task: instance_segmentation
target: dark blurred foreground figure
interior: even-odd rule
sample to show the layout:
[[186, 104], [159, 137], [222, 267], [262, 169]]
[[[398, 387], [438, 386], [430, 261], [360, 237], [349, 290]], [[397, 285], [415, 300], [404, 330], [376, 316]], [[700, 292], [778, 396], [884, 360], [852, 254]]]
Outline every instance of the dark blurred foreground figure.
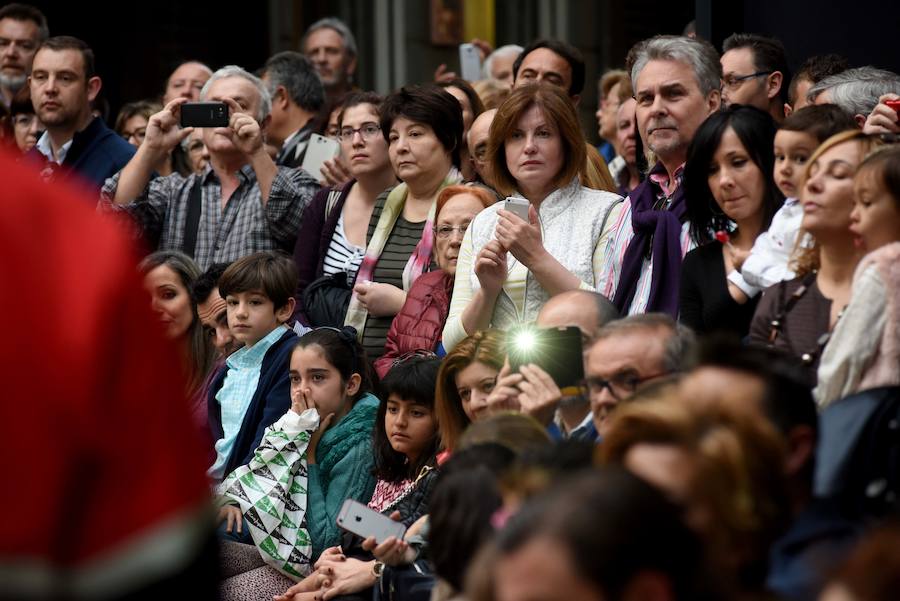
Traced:
[[599, 601], [605, 599], [699, 600], [713, 598], [701, 590], [704, 579], [701, 542], [681, 521], [677, 509], [664, 498], [663, 494], [634, 476], [618, 469], [606, 468], [583, 474], [523, 507], [499, 534], [494, 547], [493, 590], [488, 597], [501, 601], [541, 599], [545, 601], [578, 599]]
[[[9, 484], [0, 524], [0, 596], [7, 598], [101, 599], [156, 598], [190, 590], [197, 598], [215, 598], [217, 555], [210, 525], [201, 441], [190, 419], [176, 349], [166, 341], [141, 289], [135, 254], [125, 234], [93, 213], [90, 202], [69, 199], [75, 195], [56, 185], [47, 185], [6, 156], [0, 156], [0, 280], [12, 294], [1, 295], [0, 307], [8, 317], [8, 342], [0, 351], [5, 398], [0, 409], [0, 469]], [[39, 238], [31, 235], [38, 227], [44, 233]]]
[[900, 546], [900, 527], [897, 522], [872, 531], [857, 547], [840, 570], [833, 577], [828, 587], [819, 598], [819, 601], [888, 601], [896, 599], [900, 588], [900, 555], [897, 551]]

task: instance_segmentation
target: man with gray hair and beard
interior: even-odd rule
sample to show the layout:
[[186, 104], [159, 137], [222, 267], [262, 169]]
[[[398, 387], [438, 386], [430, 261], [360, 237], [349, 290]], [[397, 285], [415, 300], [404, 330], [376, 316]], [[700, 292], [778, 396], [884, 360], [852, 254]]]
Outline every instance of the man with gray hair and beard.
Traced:
[[46, 18], [40, 10], [28, 5], [13, 3], [0, 8], [0, 100], [8, 108], [14, 96], [26, 84], [37, 49], [49, 36]]
[[719, 108], [722, 72], [718, 54], [708, 42], [680, 36], [657, 36], [640, 43], [629, 53], [631, 75], [636, 103], [636, 121], [641, 138], [658, 160], [646, 179], [633, 190], [613, 224], [597, 289], [602, 294], [611, 299], [621, 313], [664, 312], [675, 317], [678, 311], [681, 260], [693, 245], [689, 233], [682, 179], [688, 148], [697, 130], [705, 119]]
[[202, 271], [217, 262], [230, 262], [258, 251], [279, 249], [289, 252], [293, 250], [304, 210], [319, 187], [318, 183], [302, 170], [277, 166], [263, 148], [265, 133], [270, 121], [271, 98], [265, 84], [258, 78], [237, 66], [227, 66], [216, 71], [203, 87], [200, 100], [226, 103], [229, 110], [229, 124], [225, 127], [203, 128], [203, 140], [209, 152], [209, 163], [201, 173], [184, 177], [177, 173], [151, 180], [154, 169], [164, 155], [194, 131], [193, 127], [179, 128], [181, 109], [187, 98], [175, 98], [149, 120], [145, 140], [133, 158], [120, 172], [106, 182], [101, 193], [101, 209], [126, 212], [132, 217], [152, 249], [181, 250], [194, 258]]
[[328, 16], [312, 24], [305, 33], [300, 45], [301, 51], [314, 65], [325, 88], [327, 98], [331, 103], [353, 89], [353, 79], [357, 66], [357, 49], [355, 37], [346, 24], [338, 18]]

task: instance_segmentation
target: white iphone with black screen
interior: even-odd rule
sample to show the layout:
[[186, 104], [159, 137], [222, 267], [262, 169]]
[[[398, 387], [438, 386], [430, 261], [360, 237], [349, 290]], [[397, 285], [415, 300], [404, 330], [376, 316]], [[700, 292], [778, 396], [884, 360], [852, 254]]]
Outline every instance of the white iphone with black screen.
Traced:
[[334, 158], [340, 154], [340, 146], [339, 141], [316, 134], [312, 134], [309, 139], [301, 168], [318, 180], [322, 177], [321, 169], [325, 162]]
[[346, 499], [336, 519], [337, 525], [342, 529], [363, 538], [375, 537], [376, 543], [380, 544], [392, 536], [402, 540], [407, 528], [403, 523], [394, 521], [387, 516], [373, 510], [365, 505], [351, 499]]

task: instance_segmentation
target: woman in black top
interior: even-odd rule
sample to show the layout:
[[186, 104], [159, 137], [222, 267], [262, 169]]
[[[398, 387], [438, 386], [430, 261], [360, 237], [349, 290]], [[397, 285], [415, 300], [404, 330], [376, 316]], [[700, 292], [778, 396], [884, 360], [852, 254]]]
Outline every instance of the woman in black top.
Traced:
[[747, 296], [739, 271], [757, 236], [767, 229], [784, 198], [773, 180], [775, 123], [767, 113], [752, 107], [737, 105], [710, 116], [699, 128], [689, 149], [684, 181], [691, 235], [698, 247], [686, 255], [682, 267], [679, 320], [701, 334], [717, 331], [733, 332], [741, 337], [747, 336], [758, 298]]

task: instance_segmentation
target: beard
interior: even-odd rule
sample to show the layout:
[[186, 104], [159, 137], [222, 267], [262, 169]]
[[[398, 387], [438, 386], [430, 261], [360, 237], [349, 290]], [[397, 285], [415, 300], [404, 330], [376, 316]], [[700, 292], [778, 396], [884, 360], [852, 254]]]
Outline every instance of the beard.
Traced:
[[39, 108], [36, 111], [38, 118], [45, 127], [65, 127], [77, 122], [80, 113], [64, 110], [59, 110], [51, 112], [43, 111]]
[[14, 93], [19, 91], [23, 87], [27, 80], [27, 75], [23, 74], [19, 75], [7, 75], [0, 73], [0, 86], [10, 90]]

